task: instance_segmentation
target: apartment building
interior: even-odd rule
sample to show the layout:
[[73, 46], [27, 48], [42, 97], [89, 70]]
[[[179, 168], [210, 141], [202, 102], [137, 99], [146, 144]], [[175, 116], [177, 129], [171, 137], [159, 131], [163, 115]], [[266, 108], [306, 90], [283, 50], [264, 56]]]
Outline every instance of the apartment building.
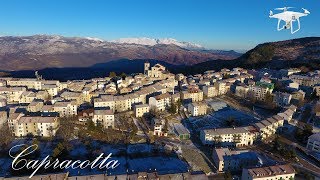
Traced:
[[18, 103], [20, 100], [21, 95], [26, 91], [26, 88], [24, 87], [0, 87], [0, 94], [6, 96], [7, 100], [7, 103], [10, 104]]
[[102, 95], [98, 98], [95, 98], [94, 101], [94, 106], [95, 108], [100, 107], [107, 107], [112, 110], [114, 111], [115, 109], [115, 105], [114, 96], [112, 95]]
[[150, 108], [153, 108], [158, 111], [163, 111], [167, 109], [167, 108], [171, 106], [172, 102], [171, 99], [171, 95], [168, 93], [164, 93], [166, 94], [161, 94], [154, 97], [150, 97], [149, 100], [149, 104]]
[[135, 105], [134, 107], [134, 111], [135, 117], [142, 117], [146, 114], [148, 114], [150, 109], [148, 104], [138, 104], [140, 105]]
[[16, 87], [25, 87], [29, 89], [33, 89], [40, 90], [41, 88], [41, 81], [36, 80], [38, 79], [32, 78], [24, 78], [18, 79], [14, 78], [7, 81], [7, 86]]
[[320, 153], [320, 133], [315, 133], [317, 134], [314, 134], [310, 136], [309, 136], [307, 145], [307, 149], [311, 151], [313, 151], [319, 153]]
[[222, 81], [218, 81], [214, 83], [214, 87], [217, 89], [218, 93], [218, 95], [222, 95], [227, 93], [226, 86], [226, 82]]
[[313, 87], [315, 85], [320, 84], [320, 78], [319, 76], [315, 76], [299, 75], [292, 75], [288, 77], [290, 78], [289, 79], [293, 80], [292, 81], [297, 83], [302, 86], [306, 86]]
[[84, 103], [84, 97], [82, 93], [78, 92], [70, 92], [66, 91], [64, 92], [59, 96], [62, 98], [66, 100], [74, 100], [78, 106]]
[[289, 105], [291, 101], [292, 97], [292, 95], [288, 93], [282, 92], [275, 92], [273, 98], [274, 96], [274, 102], [275, 102], [277, 106], [282, 107]]
[[235, 95], [239, 97], [246, 98], [247, 98], [249, 90], [249, 86], [242, 84], [241, 85], [237, 85], [235, 89]]
[[257, 82], [255, 85], [249, 86], [249, 91], [248, 93], [249, 97], [253, 98], [260, 101], [265, 101], [266, 99], [267, 94], [269, 94], [271, 95], [274, 88], [274, 85], [271, 83], [261, 82]]
[[203, 91], [202, 91], [198, 89], [192, 88], [194, 89], [190, 89], [187, 91], [182, 91], [181, 95], [181, 99], [185, 101], [194, 102], [204, 101], [203, 100]]
[[258, 164], [259, 160], [257, 154], [253, 152], [245, 150], [239, 151], [235, 150], [231, 150], [228, 148], [217, 148], [213, 150], [213, 152], [212, 157], [217, 168], [219, 172], [232, 171], [237, 171], [242, 169], [243, 168], [255, 166]]
[[35, 100], [31, 102], [27, 107], [27, 111], [30, 112], [39, 112], [43, 109], [42, 108], [44, 105], [43, 101]]
[[201, 130], [200, 133], [200, 138], [203, 144], [206, 145], [215, 145], [219, 144], [223, 146], [234, 146], [238, 147], [252, 145], [255, 139], [256, 134], [250, 131], [252, 127], [248, 126], [249, 127], [224, 128], [214, 129]]
[[206, 103], [202, 102], [196, 102], [188, 104], [188, 112], [191, 113], [192, 116], [199, 116], [207, 114], [207, 111], [208, 107]]
[[114, 113], [110, 110], [104, 109], [102, 110], [94, 110], [93, 117], [92, 121], [96, 124], [94, 125], [101, 125], [105, 128], [114, 128], [115, 126], [114, 117]]
[[209, 86], [203, 86], [203, 93], [205, 96], [209, 98], [214, 97], [218, 95], [218, 91], [215, 86], [211, 85], [207, 85]]
[[41, 117], [43, 116], [28, 117], [24, 116], [19, 119], [18, 119], [17, 123], [13, 125], [14, 129], [13, 132], [16, 137], [23, 137], [28, 135], [29, 134], [36, 136], [50, 137], [55, 136], [57, 129], [58, 131], [59, 125], [58, 118], [56, 117]]
[[266, 140], [270, 137], [271, 137], [277, 132], [278, 128], [282, 127], [284, 123], [284, 119], [278, 115], [271, 116], [273, 117], [263, 120], [257, 123], [254, 123], [253, 125], [259, 132], [259, 138], [262, 140]]
[[58, 95], [59, 89], [57, 85], [51, 84], [44, 84], [46, 85], [42, 85], [41, 90], [45, 90], [51, 97], [53, 97], [57, 95]]
[[286, 165], [279, 165], [263, 167], [253, 168], [244, 168], [242, 172], [242, 180], [291, 180], [295, 179], [295, 171], [293, 167], [288, 164], [284, 164]]
[[77, 115], [77, 105], [75, 101], [63, 101], [61, 102], [56, 102], [53, 106], [53, 108], [54, 112], [58, 112], [60, 117], [75, 116]]

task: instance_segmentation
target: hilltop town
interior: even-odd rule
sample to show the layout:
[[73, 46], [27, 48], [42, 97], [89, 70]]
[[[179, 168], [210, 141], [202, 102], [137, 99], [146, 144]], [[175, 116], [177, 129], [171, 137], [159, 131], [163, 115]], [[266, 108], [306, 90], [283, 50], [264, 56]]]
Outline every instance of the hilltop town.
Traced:
[[100, 152], [112, 152], [115, 159], [119, 159], [121, 167], [110, 171], [68, 170], [55, 173], [43, 171], [34, 179], [302, 179], [320, 177], [320, 71], [304, 71], [296, 68], [276, 70], [266, 69], [251, 69], [237, 68], [206, 71], [202, 74], [187, 75], [170, 73], [163, 65], [145, 62], [143, 73], [118, 75], [112, 71], [108, 77], [63, 82], [43, 79], [36, 71], [35, 78], [22, 78], [0, 77], [0, 134], [1, 138], [0, 179], [17, 179], [18, 175], [25, 179], [29, 176], [28, 171], [16, 172], [11, 169], [11, 161], [6, 152], [15, 144], [35, 144], [40, 147], [36, 154], [40, 157], [48, 154], [62, 159], [91, 158]]

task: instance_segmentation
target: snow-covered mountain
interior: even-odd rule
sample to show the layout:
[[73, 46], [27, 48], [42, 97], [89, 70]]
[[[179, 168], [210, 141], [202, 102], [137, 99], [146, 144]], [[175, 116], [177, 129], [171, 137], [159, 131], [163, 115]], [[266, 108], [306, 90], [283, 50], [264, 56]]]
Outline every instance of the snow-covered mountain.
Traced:
[[21, 70], [40, 69], [52, 67], [88, 67], [96, 64], [123, 59], [151, 59], [158, 60], [175, 65], [192, 65], [206, 61], [220, 59], [228, 60], [238, 58], [240, 54], [233, 52], [221, 51], [212, 51], [194, 48], [202, 47], [191, 43], [179, 42], [173, 39], [152, 39], [148, 38], [128, 39], [123, 39], [117, 43], [103, 40], [91, 37], [65, 37], [57, 35], [35, 35], [33, 36], [6, 36], [0, 37], [0, 70]]
[[140, 38], [121, 38], [117, 40], [111, 41], [112, 42], [123, 44], [135, 44], [153, 46], [163, 44], [167, 45], [172, 44], [183, 48], [190, 49], [204, 49], [204, 47], [198, 44], [187, 42], [182, 42], [172, 38], [154, 39], [152, 38], [142, 37]]

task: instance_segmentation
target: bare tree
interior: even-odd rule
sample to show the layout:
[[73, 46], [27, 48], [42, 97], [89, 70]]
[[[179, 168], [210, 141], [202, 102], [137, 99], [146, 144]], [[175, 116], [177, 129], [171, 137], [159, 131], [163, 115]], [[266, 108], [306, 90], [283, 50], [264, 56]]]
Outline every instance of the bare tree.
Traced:
[[2, 127], [0, 129], [0, 146], [7, 146], [14, 138], [12, 133], [9, 127], [7, 122], [5, 123], [4, 123]]

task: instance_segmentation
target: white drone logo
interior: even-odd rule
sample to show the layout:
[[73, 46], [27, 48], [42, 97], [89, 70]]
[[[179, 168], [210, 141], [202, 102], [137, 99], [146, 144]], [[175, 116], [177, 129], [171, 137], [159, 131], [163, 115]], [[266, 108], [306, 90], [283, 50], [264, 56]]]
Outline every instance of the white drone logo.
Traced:
[[[287, 10], [293, 7], [285, 7], [283, 8], [277, 8], [274, 10], [283, 10], [283, 12], [277, 14], [273, 14], [273, 13], [270, 9], [270, 13], [269, 17], [272, 18], [276, 18], [278, 19], [278, 23], [277, 30], [280, 31], [284, 29], [291, 29], [291, 34], [293, 34], [298, 31], [300, 30], [300, 22], [299, 18], [305, 16], [309, 15], [311, 13], [306, 9], [302, 8], [303, 12], [299, 12], [289, 11]], [[295, 30], [294, 31], [292, 26], [294, 21], [297, 21], [298, 23], [298, 29]], [[286, 24], [281, 28], [280, 27], [280, 23], [281, 21], [285, 21]]]

